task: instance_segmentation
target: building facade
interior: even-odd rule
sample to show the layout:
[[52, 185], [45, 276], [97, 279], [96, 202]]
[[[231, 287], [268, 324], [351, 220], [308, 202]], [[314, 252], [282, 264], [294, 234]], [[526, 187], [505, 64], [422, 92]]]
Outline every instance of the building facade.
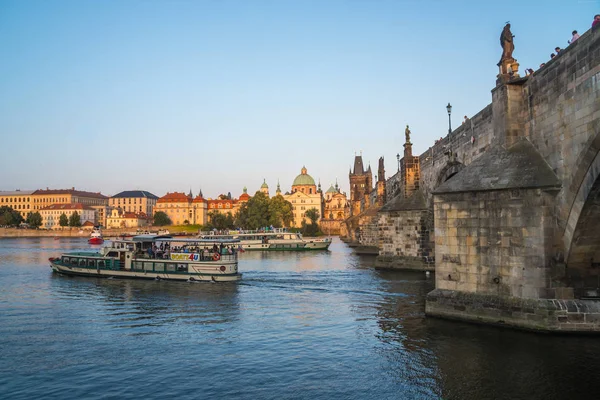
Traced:
[[78, 213], [80, 217], [80, 222], [82, 225], [88, 222], [95, 223], [96, 213], [92, 207], [79, 203], [72, 203], [62, 204], [52, 204], [37, 211], [41, 214], [42, 219], [42, 223], [41, 227], [47, 229], [61, 229], [60, 222], [60, 215], [65, 214], [67, 218], [71, 218], [72, 214]]
[[315, 183], [314, 179], [307, 173], [307, 169], [303, 167], [300, 174], [293, 181], [291, 193], [283, 195], [284, 199], [292, 203], [293, 213], [292, 227], [302, 227], [302, 221], [310, 222], [306, 216], [306, 211], [315, 208], [319, 214], [319, 218], [317, 219], [317, 223], [320, 221], [323, 215], [323, 198], [320, 190]]
[[141, 190], [130, 190], [121, 192], [109, 198], [109, 206], [120, 209], [125, 212], [129, 212], [138, 214], [143, 213], [148, 216], [152, 216], [154, 207], [158, 199], [157, 196], [149, 192]]
[[33, 211], [32, 204], [32, 194], [35, 192], [32, 190], [27, 190], [25, 191], [17, 190], [15, 191], [0, 191], [0, 207], [7, 206], [20, 213], [23, 218], [25, 219], [29, 213]]
[[349, 217], [349, 205], [346, 194], [341, 192], [336, 181], [335, 186], [331, 185], [324, 195], [323, 216], [320, 222], [321, 229], [326, 235], [335, 234], [339, 234], [341, 225], [345, 219]]
[[144, 213], [138, 213], [125, 211], [118, 208], [113, 208], [110, 214], [107, 218], [106, 226], [109, 228], [135, 228], [144, 227], [148, 226], [148, 216]]
[[208, 201], [199, 195], [194, 198], [181, 192], [168, 193], [164, 196], [158, 199], [154, 209], [154, 213], [161, 211], [167, 215], [174, 225], [195, 224], [204, 226], [207, 222]]
[[108, 197], [99, 193], [75, 190], [74, 186], [72, 189], [56, 189], [36, 190], [31, 195], [32, 211], [40, 210], [54, 204], [61, 204], [76, 203], [88, 206], [108, 206]]

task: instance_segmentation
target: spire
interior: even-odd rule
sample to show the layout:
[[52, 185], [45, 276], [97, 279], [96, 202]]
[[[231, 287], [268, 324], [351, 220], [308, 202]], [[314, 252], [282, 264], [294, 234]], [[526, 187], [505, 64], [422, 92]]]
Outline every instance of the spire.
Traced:
[[339, 189], [337, 177], [336, 178], [335, 189], [339, 194]]
[[202, 191], [200, 187], [199, 188], [198, 196], [202, 198], [204, 197]]
[[281, 193], [280, 184], [279, 180], [278, 178], [277, 184], [276, 193]]
[[358, 156], [355, 156], [354, 167], [354, 171], [350, 173], [361, 175], [364, 174], [365, 170], [364, 172], [363, 164], [362, 155]]
[[193, 194], [191, 188], [190, 189], [188, 196], [191, 198], [193, 198]]

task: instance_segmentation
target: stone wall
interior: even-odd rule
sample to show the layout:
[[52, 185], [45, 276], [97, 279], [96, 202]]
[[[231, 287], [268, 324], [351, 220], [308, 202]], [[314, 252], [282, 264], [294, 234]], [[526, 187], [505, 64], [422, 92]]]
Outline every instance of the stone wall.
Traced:
[[436, 288], [456, 291], [528, 298], [547, 298], [551, 294], [546, 290], [551, 275], [549, 270], [550, 264], [547, 259], [547, 253], [551, 245], [553, 224], [552, 220], [554, 196], [539, 189], [529, 190], [524, 189], [481, 192], [470, 192], [436, 195], [434, 207], [436, 226]]
[[379, 238], [379, 254], [377, 261], [377, 267], [426, 270], [434, 270], [435, 265], [432, 249], [430, 245], [430, 232], [428, 227], [430, 218], [428, 210], [404, 210], [398, 211], [380, 212], [378, 220]]

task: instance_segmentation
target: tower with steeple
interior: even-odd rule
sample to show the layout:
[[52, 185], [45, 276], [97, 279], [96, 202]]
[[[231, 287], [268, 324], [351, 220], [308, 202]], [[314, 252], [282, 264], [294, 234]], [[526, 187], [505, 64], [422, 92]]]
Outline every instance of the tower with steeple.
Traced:
[[384, 157], [380, 157], [379, 162], [377, 180], [376, 186], [377, 190], [376, 204], [379, 206], [383, 206], [385, 204], [386, 194], [386, 185], [385, 176], [384, 161]]
[[349, 175], [350, 185], [350, 210], [351, 216], [357, 215], [364, 211], [369, 205], [369, 198], [372, 188], [372, 174], [370, 165], [365, 171], [361, 153], [361, 155], [355, 155], [354, 165], [354, 169], [350, 169]]
[[260, 192], [264, 193], [267, 197], [270, 197], [269, 192], [269, 188], [267, 184], [266, 183], [266, 178], [265, 180], [264, 178], [263, 183], [260, 188]]

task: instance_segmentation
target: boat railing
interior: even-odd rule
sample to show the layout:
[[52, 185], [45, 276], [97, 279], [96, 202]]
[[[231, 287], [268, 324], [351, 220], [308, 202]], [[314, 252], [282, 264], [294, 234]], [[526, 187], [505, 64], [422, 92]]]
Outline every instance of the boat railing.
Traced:
[[287, 228], [271, 228], [267, 229], [247, 230], [219, 230], [203, 231], [199, 231], [199, 235], [204, 236], [209, 236], [218, 235], [220, 236], [225, 235], [248, 234], [253, 234], [276, 233], [288, 233]]

